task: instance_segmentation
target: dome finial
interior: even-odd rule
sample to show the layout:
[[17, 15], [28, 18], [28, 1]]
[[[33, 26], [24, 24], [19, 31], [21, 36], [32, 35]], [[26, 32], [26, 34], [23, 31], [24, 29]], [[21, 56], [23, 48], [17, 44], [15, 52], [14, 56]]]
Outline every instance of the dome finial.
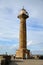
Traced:
[[22, 10], [25, 10], [24, 6], [23, 5]]
[[23, 8], [24, 10], [24, 5]]

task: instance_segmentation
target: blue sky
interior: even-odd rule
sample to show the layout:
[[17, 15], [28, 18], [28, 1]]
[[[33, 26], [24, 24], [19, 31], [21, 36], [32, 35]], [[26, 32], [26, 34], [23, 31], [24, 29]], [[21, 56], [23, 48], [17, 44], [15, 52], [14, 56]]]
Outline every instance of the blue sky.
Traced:
[[0, 54], [5, 54], [7, 52], [9, 54], [15, 54], [15, 53], [19, 46], [19, 33], [20, 25], [20, 21], [17, 17], [19, 13], [19, 12], [22, 8], [24, 5], [24, 7], [27, 11], [29, 14], [29, 18], [28, 18], [26, 23], [27, 25], [27, 48], [31, 50], [31, 53], [35, 54], [33, 53], [39, 54], [43, 54], [43, 0], [0, 0]]

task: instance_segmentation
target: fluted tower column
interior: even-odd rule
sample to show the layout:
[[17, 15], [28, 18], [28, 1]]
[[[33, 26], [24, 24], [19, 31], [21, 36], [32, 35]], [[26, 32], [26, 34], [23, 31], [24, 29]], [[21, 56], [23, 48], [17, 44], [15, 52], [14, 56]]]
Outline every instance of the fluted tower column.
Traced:
[[20, 50], [22, 48], [26, 48], [27, 47], [26, 42], [26, 19], [22, 18], [20, 20], [20, 44], [19, 42], [20, 46], [19, 44]]
[[27, 13], [25, 9], [24, 10], [23, 8], [18, 16], [19, 20], [20, 18], [20, 44], [19, 42], [20, 46], [19, 44], [20, 50], [22, 48], [26, 48], [27, 47], [26, 40], [27, 39], [26, 36], [26, 20], [29, 16], [28, 17]]

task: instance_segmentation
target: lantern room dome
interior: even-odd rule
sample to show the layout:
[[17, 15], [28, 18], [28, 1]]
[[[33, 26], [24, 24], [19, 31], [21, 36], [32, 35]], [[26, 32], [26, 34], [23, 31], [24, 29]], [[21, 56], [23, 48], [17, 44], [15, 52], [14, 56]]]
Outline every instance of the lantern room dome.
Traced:
[[25, 15], [26, 18], [30, 17], [29, 16], [28, 12], [23, 8], [22, 8], [19, 13], [18, 16], [19, 19], [21, 17], [19, 16]]
[[28, 13], [23, 7], [20, 11], [19, 15], [26, 14], [24, 15], [28, 15]]

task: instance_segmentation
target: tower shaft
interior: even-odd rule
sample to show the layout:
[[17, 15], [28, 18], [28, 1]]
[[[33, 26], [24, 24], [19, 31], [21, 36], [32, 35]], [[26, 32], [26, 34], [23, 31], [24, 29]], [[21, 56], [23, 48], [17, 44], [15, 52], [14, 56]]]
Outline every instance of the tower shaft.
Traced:
[[19, 44], [21, 50], [22, 47], [22, 49], [25, 48], [25, 50], [27, 45], [26, 44], [26, 19], [22, 18], [20, 20], [20, 44], [19, 42], [20, 46]]

